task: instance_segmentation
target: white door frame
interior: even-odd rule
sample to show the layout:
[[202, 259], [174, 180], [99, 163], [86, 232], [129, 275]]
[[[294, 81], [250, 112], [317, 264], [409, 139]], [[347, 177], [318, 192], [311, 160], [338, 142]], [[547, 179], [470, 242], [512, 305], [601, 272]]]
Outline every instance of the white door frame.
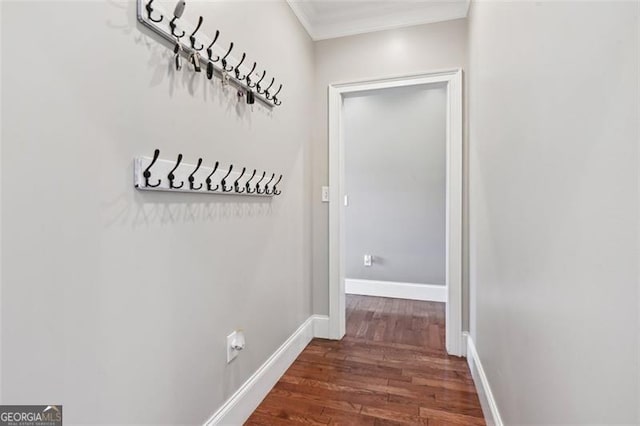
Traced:
[[346, 327], [345, 308], [345, 263], [344, 256], [345, 238], [343, 201], [345, 196], [344, 145], [342, 135], [341, 114], [344, 94], [369, 90], [439, 83], [445, 83], [447, 88], [446, 175], [446, 280], [447, 292], [446, 315], [446, 349], [449, 354], [461, 356], [463, 352], [461, 283], [462, 275], [462, 69], [449, 70], [398, 77], [329, 85], [329, 179], [330, 189], [329, 242], [329, 336], [333, 339], [341, 339], [345, 334]]

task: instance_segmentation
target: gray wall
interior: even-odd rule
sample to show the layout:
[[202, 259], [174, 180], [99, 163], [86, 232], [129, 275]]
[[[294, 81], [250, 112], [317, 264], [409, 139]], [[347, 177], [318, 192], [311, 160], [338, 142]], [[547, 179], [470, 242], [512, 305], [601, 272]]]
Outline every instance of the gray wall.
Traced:
[[[349, 95], [344, 98], [342, 119], [345, 150], [345, 178], [349, 204], [345, 210], [346, 278], [444, 285], [445, 279], [446, 117], [446, 88], [442, 86], [413, 86], [371, 91]], [[370, 254], [375, 258], [371, 267], [363, 265], [363, 254]]]
[[[187, 2], [186, 17], [193, 21], [202, 13], [205, 32], [221, 29], [221, 42], [235, 41], [238, 49], [265, 66], [284, 83], [282, 106], [271, 113], [256, 105], [253, 112], [238, 105], [233, 91], [226, 93], [185, 68], [180, 74], [170, 70], [171, 51], [137, 28], [134, 2], [94, 1], [2, 1], [2, 37], [2, 391], [4, 404], [63, 403], [66, 424], [202, 424], [290, 335], [311, 313], [310, 265], [309, 150], [314, 46], [285, 2]], [[157, 146], [166, 157], [182, 152], [186, 159], [218, 160], [284, 172], [281, 196], [270, 201], [226, 196], [138, 192], [132, 188], [132, 165], [134, 156], [151, 154]], [[247, 347], [232, 364], [226, 365], [225, 335], [238, 326], [246, 331]]]
[[639, 215], [638, 161], [639, 119], [639, 11], [637, 2], [474, 2], [470, 17], [470, 113], [470, 235], [472, 302], [471, 331], [505, 424], [640, 424], [639, 369], [638, 219]]
[[[314, 313], [328, 314], [328, 204], [321, 202], [320, 187], [328, 184], [327, 88], [328, 84], [419, 73], [460, 67], [466, 69], [467, 51], [467, 24], [466, 19], [445, 22], [339, 38], [317, 42], [315, 51], [316, 69], [314, 100], [315, 110], [312, 150], [313, 161], [312, 180], [312, 219], [313, 257], [312, 264]], [[463, 286], [466, 292], [466, 251], [463, 249]], [[463, 300], [464, 321], [466, 325], [466, 296]], [[466, 248], [466, 230], [463, 235]], [[466, 198], [463, 202], [466, 211]]]

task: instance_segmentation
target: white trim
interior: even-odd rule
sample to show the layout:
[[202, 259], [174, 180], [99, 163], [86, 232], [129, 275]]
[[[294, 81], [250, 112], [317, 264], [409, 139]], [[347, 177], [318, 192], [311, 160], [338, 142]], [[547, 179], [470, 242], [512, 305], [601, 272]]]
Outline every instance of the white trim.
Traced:
[[327, 25], [325, 24], [317, 25], [312, 24], [304, 10], [300, 6], [301, 0], [287, 0], [287, 2], [297, 18], [313, 41], [318, 41], [336, 38], [370, 33], [422, 25], [449, 21], [452, 20], [463, 19], [467, 17], [471, 0], [466, 0], [462, 7], [464, 11], [454, 10], [441, 11], [438, 13], [431, 11], [425, 16], [421, 14], [417, 16], [405, 17], [399, 20], [395, 19], [389, 23], [389, 17], [368, 18], [365, 23], [361, 22], [357, 26], [340, 24], [334, 25]]
[[447, 296], [446, 319], [446, 349], [449, 354], [460, 356], [462, 352], [462, 291], [461, 287], [462, 271], [462, 69], [453, 69], [422, 74], [330, 85], [329, 90], [329, 177], [330, 189], [329, 228], [329, 334], [332, 339], [339, 339], [344, 336], [346, 327], [344, 293], [345, 295], [344, 246], [344, 228], [339, 224], [344, 223], [344, 209], [340, 200], [344, 199], [344, 144], [342, 140], [341, 111], [343, 95], [347, 93], [377, 89], [439, 83], [445, 83], [447, 88], [447, 134], [446, 243], [446, 278]]
[[326, 315], [313, 315], [313, 328], [314, 338], [318, 338], [329, 339], [329, 317]]
[[497, 405], [474, 343], [472, 338], [466, 331], [464, 334], [467, 350], [467, 362], [469, 366], [480, 401], [487, 426], [503, 426], [503, 424]]
[[345, 279], [345, 293], [352, 294], [405, 299], [427, 301], [442, 302], [446, 302], [447, 291], [445, 285], [440, 285], [398, 282], [356, 279]]
[[[312, 315], [281, 345], [235, 393], [205, 422], [205, 426], [222, 425], [239, 425], [245, 422], [302, 351], [314, 337], [325, 337], [328, 332], [328, 317], [319, 315]], [[318, 331], [325, 335], [317, 335]]]
[[312, 40], [317, 40], [314, 35], [311, 23], [307, 19], [306, 15], [300, 8], [297, 1], [287, 0], [287, 2], [294, 14], [302, 25]]
[[[3, 340], [1, 330], [3, 329], [2, 324], [2, 319], [3, 317], [1, 308], [2, 304], [2, 292], [3, 294], [2, 279], [3, 275], [2, 270], [2, 246], [0, 243], [0, 383], [3, 383], [3, 377], [4, 377], [2, 369], [3, 362], [2, 361], [3, 346], [2, 342]], [[0, 94], [2, 91], [2, 55], [0, 55]], [[2, 162], [2, 133], [0, 130], [0, 165]], [[0, 129], [2, 129], [2, 102], [0, 102]], [[0, 225], [2, 222], [2, 198], [0, 195]], [[0, 404], [4, 403], [2, 390], [2, 386], [0, 386]], [[2, 6], [0, 3], [0, 22], [2, 22]], [[2, 174], [0, 169], [0, 193], [2, 187], [1, 178]], [[2, 236], [1, 225], [0, 228], [0, 241], [2, 241]], [[2, 38], [0, 30], [0, 46], [2, 45], [1, 40]]]

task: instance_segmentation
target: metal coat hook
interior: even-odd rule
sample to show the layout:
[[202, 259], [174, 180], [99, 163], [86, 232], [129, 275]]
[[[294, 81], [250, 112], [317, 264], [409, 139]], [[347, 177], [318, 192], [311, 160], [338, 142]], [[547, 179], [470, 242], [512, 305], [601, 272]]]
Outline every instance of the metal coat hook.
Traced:
[[170, 22], [171, 34], [178, 39], [186, 35], [185, 31], [182, 31], [182, 34], [176, 34], [175, 30], [176, 30], [177, 25], [175, 21], [181, 17], [184, 11], [186, 4], [184, 0], [179, 0], [174, 10], [174, 15]]
[[254, 62], [252, 67], [250, 71], [246, 74], [245, 78], [247, 82], [247, 86], [250, 88], [255, 87], [251, 85], [251, 76], [255, 70], [256, 66], [257, 66], [257, 62]]
[[154, 0], [150, 0], [145, 6], [145, 8], [147, 12], [148, 19], [152, 21], [157, 23], [162, 21], [164, 17], [161, 13], [159, 19], [155, 19], [152, 17], [152, 13], [154, 10], [152, 6], [152, 4]]
[[168, 177], [170, 185], [170, 189], [179, 189], [183, 187], [184, 183], [185, 182], [181, 182], [179, 186], [174, 185], [175, 174], [174, 173], [176, 169], [177, 169], [181, 162], [183, 157], [182, 154], [178, 154], [177, 161], [173, 169], [169, 172]]
[[281, 83], [277, 91], [272, 95], [269, 94], [268, 89], [265, 96], [268, 100], [272, 100], [276, 99], [277, 94], [281, 91], [282, 87], [282, 85]]
[[257, 93], [262, 94], [264, 94], [264, 90], [262, 90], [261, 83], [264, 78], [266, 74], [266, 70], [265, 70], [261, 78], [257, 83], [256, 88]]
[[194, 180], [195, 181], [194, 175], [200, 167], [202, 163], [202, 158], [199, 158], [196, 167], [193, 171], [189, 176], [188, 178], [190, 190], [200, 190], [203, 186], [202, 182], [197, 188], [194, 184]]
[[235, 43], [231, 42], [229, 48], [229, 49], [225, 55], [221, 58], [223, 70], [229, 72], [233, 70], [234, 68], [233, 66], [229, 68], [227, 68], [227, 62], [226, 58], [228, 57], [234, 46], [234, 44]]
[[239, 185], [239, 180], [241, 179], [244, 174], [246, 170], [246, 167], [243, 167], [243, 168], [240, 175], [238, 177], [234, 182], [233, 186], [236, 193], [240, 193], [244, 192], [244, 188], [243, 187], [241, 191]]
[[258, 190], [260, 189], [260, 182], [265, 178], [266, 174], [267, 173], [263, 171], [263, 173], [261, 177], [258, 181], [255, 186], [255, 190], [251, 191], [249, 191], [247, 192], [253, 193], [257, 192], [258, 193], [262, 193]]
[[213, 169], [213, 170], [207, 177], [205, 181], [207, 185], [207, 190], [210, 191], [217, 191], [219, 187], [219, 185], [216, 185], [215, 188], [212, 189], [211, 184], [212, 184], [212, 180], [211, 178], [216, 171], [219, 165], [219, 163], [217, 160], [216, 162]]
[[245, 190], [241, 192], [247, 191], [246, 192], [249, 194], [256, 192], [254, 191], [256, 190], [251, 190], [250, 183], [250, 182], [255, 176], [257, 171], [258, 170], [254, 169], [252, 174], [250, 178], [245, 182]]
[[220, 34], [219, 30], [216, 30], [216, 32], [212, 42], [211, 43], [207, 48], [207, 52], [208, 58], [211, 62], [216, 62], [220, 60], [220, 58], [218, 55], [214, 60], [213, 55], [213, 46], [217, 40]]
[[275, 81], [275, 78], [272, 78], [270, 85], [264, 90], [265, 91], [260, 94], [265, 94], [265, 96], [267, 99], [271, 99], [269, 97], [269, 90], [273, 85]]
[[281, 193], [282, 192], [277, 190], [277, 186], [280, 182], [283, 176], [282, 174], [281, 174], [277, 181], [274, 183], [273, 188], [271, 193], [275, 195], [280, 195]]
[[152, 184], [148, 181], [151, 176], [151, 172], [150, 171], [151, 167], [155, 164], [158, 158], [160, 153], [159, 149], [156, 149], [154, 152], [153, 158], [151, 162], [148, 167], [144, 170], [143, 175], [145, 179], [145, 186], [148, 187], [157, 187], [161, 184], [161, 180], [159, 178], [156, 184]]
[[262, 191], [262, 195], [263, 194], [271, 195], [271, 192], [269, 192], [269, 185], [273, 179], [277, 175], [274, 173], [271, 174], [271, 179], [269, 179], [269, 182], [265, 183], [264, 187], [264, 191]]
[[222, 178], [221, 182], [222, 188], [221, 188], [223, 192], [230, 192], [233, 190], [233, 186], [230, 186], [227, 190], [226, 183], [226, 179], [230, 174], [233, 168], [233, 165], [230, 165], [229, 169], [226, 175]]
[[279, 101], [276, 96], [274, 96], [273, 101], [274, 105], [279, 106], [282, 104], [282, 101]]
[[275, 175], [275, 172], [271, 177], [269, 181], [265, 184], [264, 189], [265, 190], [260, 190], [258, 185], [256, 186], [256, 190], [258, 194], [263, 194], [267, 193], [269, 183], [274, 179]]
[[243, 52], [241, 59], [237, 65], [235, 66], [234, 70], [236, 78], [241, 81], [245, 79], [246, 77], [246, 75], [241, 77], [240, 76], [239, 68], [245, 59], [246, 55], [247, 54]]
[[259, 90], [259, 86], [262, 81], [266, 75], [266, 70], [264, 70], [261, 77], [257, 82], [258, 83], [251, 85], [252, 84], [248, 84], [248, 87], [252, 88], [257, 87], [258, 87]]
[[196, 44], [196, 39], [195, 35], [196, 33], [200, 28], [203, 22], [203, 18], [204, 17], [200, 16], [196, 27], [192, 33], [189, 38], [191, 43], [191, 46], [194, 50], [201, 51], [204, 49], [204, 45], [202, 44], [201, 43], [200, 47], [196, 47], [195, 42]]

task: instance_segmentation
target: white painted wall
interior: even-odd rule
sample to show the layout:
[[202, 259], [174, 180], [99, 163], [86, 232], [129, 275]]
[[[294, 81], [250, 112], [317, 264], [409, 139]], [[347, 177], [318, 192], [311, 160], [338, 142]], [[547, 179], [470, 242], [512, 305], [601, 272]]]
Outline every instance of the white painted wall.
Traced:
[[[445, 285], [446, 175], [446, 113], [447, 97], [446, 86], [426, 85], [358, 92], [344, 97], [341, 121], [345, 151], [345, 180], [349, 203], [345, 211], [345, 271], [346, 278], [424, 284]], [[364, 266], [363, 258], [366, 253], [373, 256], [372, 266]]]
[[471, 332], [505, 424], [640, 424], [639, 405], [638, 265], [639, 211], [638, 173], [639, 103], [639, 8], [637, 2], [474, 2], [469, 20], [470, 66], [470, 222]]
[[[312, 151], [313, 162], [312, 179], [313, 198], [312, 203], [312, 223], [313, 255], [312, 268], [314, 313], [327, 314], [329, 309], [328, 294], [328, 205], [321, 202], [320, 194], [321, 186], [328, 184], [327, 90], [329, 84], [428, 72], [430, 71], [466, 67], [467, 53], [467, 24], [465, 19], [333, 39], [317, 42], [315, 51], [316, 69], [314, 100], [315, 110]], [[464, 306], [463, 313], [468, 310]], [[466, 245], [466, 231], [464, 237]]]
[[[2, 398], [4, 404], [64, 403], [65, 424], [202, 424], [311, 313], [310, 263], [309, 156], [313, 68], [313, 45], [285, 2], [188, 2], [185, 16], [194, 21], [203, 14], [207, 33], [221, 29], [221, 42], [232, 41], [252, 59], [266, 65], [284, 84], [282, 106], [271, 113], [256, 104], [253, 112], [237, 105], [234, 92], [226, 94], [186, 69], [177, 74], [170, 69], [171, 51], [140, 29], [135, 17], [135, 2], [93, 1], [2, 1], [2, 51]], [[282, 195], [272, 200], [192, 194], [136, 192], [132, 185], [133, 157], [151, 154], [157, 146], [165, 157], [184, 153], [185, 159], [229, 162], [283, 172]], [[225, 335], [238, 326], [244, 328], [248, 346], [232, 364], [226, 365]], [[172, 2], [159, 2], [172, 11]]]

